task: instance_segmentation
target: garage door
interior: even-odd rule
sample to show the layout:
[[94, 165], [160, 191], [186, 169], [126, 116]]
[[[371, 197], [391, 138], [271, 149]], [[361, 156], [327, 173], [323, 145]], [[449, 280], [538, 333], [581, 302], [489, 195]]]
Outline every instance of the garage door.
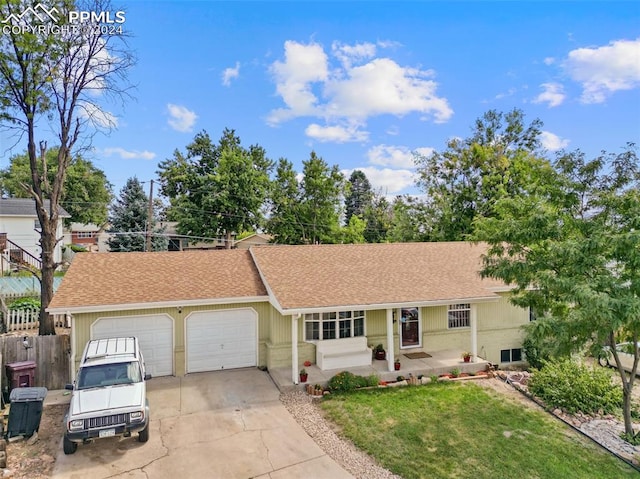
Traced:
[[147, 315], [143, 316], [135, 316], [104, 318], [98, 319], [92, 328], [92, 339], [125, 336], [137, 336], [144, 358], [147, 371], [155, 377], [173, 375], [173, 320], [167, 315]]
[[240, 309], [235, 310], [196, 312], [187, 317], [186, 322], [187, 354], [187, 372], [199, 372], [257, 366], [257, 313], [252, 309]]

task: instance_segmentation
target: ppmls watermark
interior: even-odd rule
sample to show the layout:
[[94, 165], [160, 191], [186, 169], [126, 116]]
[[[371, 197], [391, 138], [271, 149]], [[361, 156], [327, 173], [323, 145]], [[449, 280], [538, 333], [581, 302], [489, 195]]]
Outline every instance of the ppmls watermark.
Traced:
[[48, 8], [39, 2], [34, 8], [30, 6], [19, 14], [13, 13], [0, 21], [0, 28], [3, 34], [22, 34], [26, 33], [48, 35], [69, 34], [116, 35], [124, 33], [123, 25], [126, 19], [125, 11], [89, 11], [71, 10], [62, 15], [56, 7]]

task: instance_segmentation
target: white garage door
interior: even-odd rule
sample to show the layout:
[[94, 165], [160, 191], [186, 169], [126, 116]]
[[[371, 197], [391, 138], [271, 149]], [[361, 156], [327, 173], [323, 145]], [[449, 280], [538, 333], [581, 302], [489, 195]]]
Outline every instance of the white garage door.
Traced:
[[257, 366], [257, 313], [252, 309], [239, 309], [235, 310], [198, 312], [189, 315], [186, 320], [187, 356], [187, 372], [199, 372]]
[[98, 319], [92, 328], [92, 339], [99, 339], [111, 337], [138, 336], [140, 347], [143, 354], [147, 371], [154, 377], [172, 375], [173, 371], [173, 320], [167, 315], [147, 315], [143, 316], [135, 316], [104, 318]]

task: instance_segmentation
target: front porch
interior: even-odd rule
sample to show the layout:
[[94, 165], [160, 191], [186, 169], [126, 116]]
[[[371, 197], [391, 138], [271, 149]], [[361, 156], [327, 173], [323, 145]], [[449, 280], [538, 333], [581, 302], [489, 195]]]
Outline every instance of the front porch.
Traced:
[[343, 368], [322, 371], [314, 364], [305, 368], [308, 374], [307, 383], [293, 384], [290, 367], [278, 368], [268, 370], [279, 391], [303, 390], [307, 384], [318, 384], [326, 386], [330, 378], [342, 371], [346, 370], [360, 376], [368, 376], [375, 374], [383, 381], [395, 381], [398, 375], [408, 377], [411, 373], [415, 376], [423, 375], [427, 376], [444, 374], [456, 369], [463, 373], [473, 373], [487, 369], [490, 363], [481, 358], [477, 357], [476, 362], [465, 363], [462, 358], [462, 350], [422, 351], [430, 357], [411, 359], [405, 354], [420, 352], [415, 350], [405, 350], [399, 356], [402, 368], [398, 371], [388, 371], [388, 361], [372, 359], [370, 366]]

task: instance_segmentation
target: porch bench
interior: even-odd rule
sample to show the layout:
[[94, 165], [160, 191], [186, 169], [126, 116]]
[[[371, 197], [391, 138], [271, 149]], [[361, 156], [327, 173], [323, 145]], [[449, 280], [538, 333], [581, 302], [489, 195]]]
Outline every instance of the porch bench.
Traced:
[[367, 338], [363, 336], [355, 337], [317, 341], [316, 346], [316, 365], [322, 370], [344, 368], [370, 365], [372, 358], [372, 350], [367, 344]]

